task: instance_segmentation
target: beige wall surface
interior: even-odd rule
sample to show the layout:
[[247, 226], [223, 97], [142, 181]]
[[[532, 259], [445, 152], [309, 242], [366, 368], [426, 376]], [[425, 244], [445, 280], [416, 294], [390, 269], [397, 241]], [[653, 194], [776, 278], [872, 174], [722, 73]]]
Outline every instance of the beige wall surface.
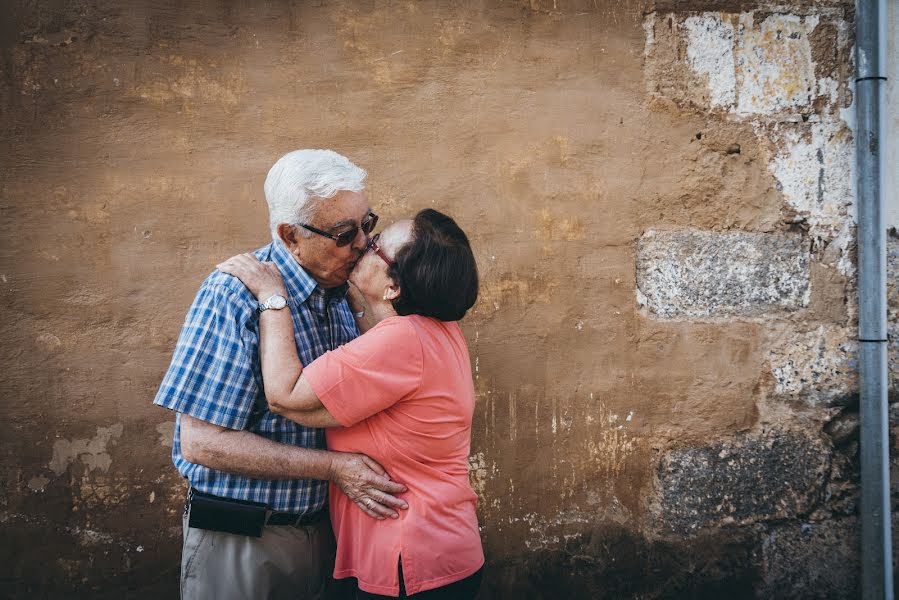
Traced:
[[7, 3], [0, 33], [0, 313], [4, 431], [0, 438], [3, 595], [171, 596], [176, 593], [184, 485], [170, 463], [173, 416], [151, 404], [193, 294], [218, 260], [269, 242], [262, 184], [267, 170], [282, 153], [301, 147], [336, 149], [367, 169], [372, 206], [388, 222], [429, 206], [450, 213], [470, 235], [483, 279], [479, 302], [464, 322], [478, 393], [470, 468], [489, 562], [482, 597], [740, 597], [779, 592], [852, 598], [857, 586], [857, 414], [851, 58], [854, 15], [850, 1], [800, 2], [784, 9], [757, 2], [576, 1], [160, 2]]

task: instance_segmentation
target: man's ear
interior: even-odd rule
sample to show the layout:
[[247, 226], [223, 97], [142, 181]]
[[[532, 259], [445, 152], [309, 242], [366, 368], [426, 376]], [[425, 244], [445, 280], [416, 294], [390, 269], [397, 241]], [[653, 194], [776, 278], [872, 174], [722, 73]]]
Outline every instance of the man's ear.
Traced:
[[278, 236], [288, 249], [293, 250], [297, 243], [298, 239], [296, 228], [286, 223], [279, 223], [276, 229]]

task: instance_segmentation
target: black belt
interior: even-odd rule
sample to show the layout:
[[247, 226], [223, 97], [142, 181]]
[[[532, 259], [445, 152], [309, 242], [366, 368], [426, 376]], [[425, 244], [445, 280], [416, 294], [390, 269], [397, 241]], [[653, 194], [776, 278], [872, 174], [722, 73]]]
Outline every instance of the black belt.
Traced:
[[314, 513], [289, 513], [269, 510], [265, 504], [219, 497], [197, 491], [191, 488], [188, 494], [186, 510], [189, 509], [189, 527], [260, 537], [264, 525], [302, 527], [311, 526], [328, 518], [327, 508]]
[[325, 508], [315, 513], [309, 514], [305, 514], [278, 512], [271, 511], [266, 521], [266, 525], [287, 525], [295, 527], [302, 527], [316, 524], [322, 521], [328, 517], [328, 509]]

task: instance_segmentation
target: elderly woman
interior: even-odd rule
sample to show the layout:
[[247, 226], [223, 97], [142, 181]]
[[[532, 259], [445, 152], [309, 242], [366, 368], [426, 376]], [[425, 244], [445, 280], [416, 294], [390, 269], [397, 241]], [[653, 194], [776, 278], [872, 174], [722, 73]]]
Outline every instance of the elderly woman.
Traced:
[[[330, 492], [330, 513], [337, 543], [334, 578], [356, 577], [358, 597], [473, 598], [477, 592], [484, 560], [476, 514], [476, 496], [468, 481], [468, 465], [474, 393], [468, 349], [458, 322], [477, 299], [478, 283], [475, 261], [466, 235], [450, 217], [429, 209], [419, 212], [412, 221], [399, 221], [373, 237], [349, 280], [358, 289], [350, 299], [363, 335], [303, 367], [297, 355], [290, 313], [282, 310], [264, 310], [260, 316], [260, 350], [265, 394], [271, 410], [306, 426], [327, 427], [327, 443], [330, 450], [364, 453], [387, 467], [394, 478], [407, 486], [408, 510], [390, 520], [367, 505], [368, 517], [332, 485]], [[260, 262], [250, 255], [238, 255], [217, 267], [239, 278], [261, 302], [287, 292], [274, 264]]]

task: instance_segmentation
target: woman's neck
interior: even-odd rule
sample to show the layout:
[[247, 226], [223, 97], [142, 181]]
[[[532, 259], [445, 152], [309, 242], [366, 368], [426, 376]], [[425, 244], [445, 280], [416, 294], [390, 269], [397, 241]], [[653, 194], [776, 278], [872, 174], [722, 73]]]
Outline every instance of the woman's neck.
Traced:
[[397, 316], [397, 312], [393, 307], [392, 303], [385, 301], [379, 301], [370, 305], [371, 313], [371, 320], [376, 324], [385, 319], [390, 317]]

